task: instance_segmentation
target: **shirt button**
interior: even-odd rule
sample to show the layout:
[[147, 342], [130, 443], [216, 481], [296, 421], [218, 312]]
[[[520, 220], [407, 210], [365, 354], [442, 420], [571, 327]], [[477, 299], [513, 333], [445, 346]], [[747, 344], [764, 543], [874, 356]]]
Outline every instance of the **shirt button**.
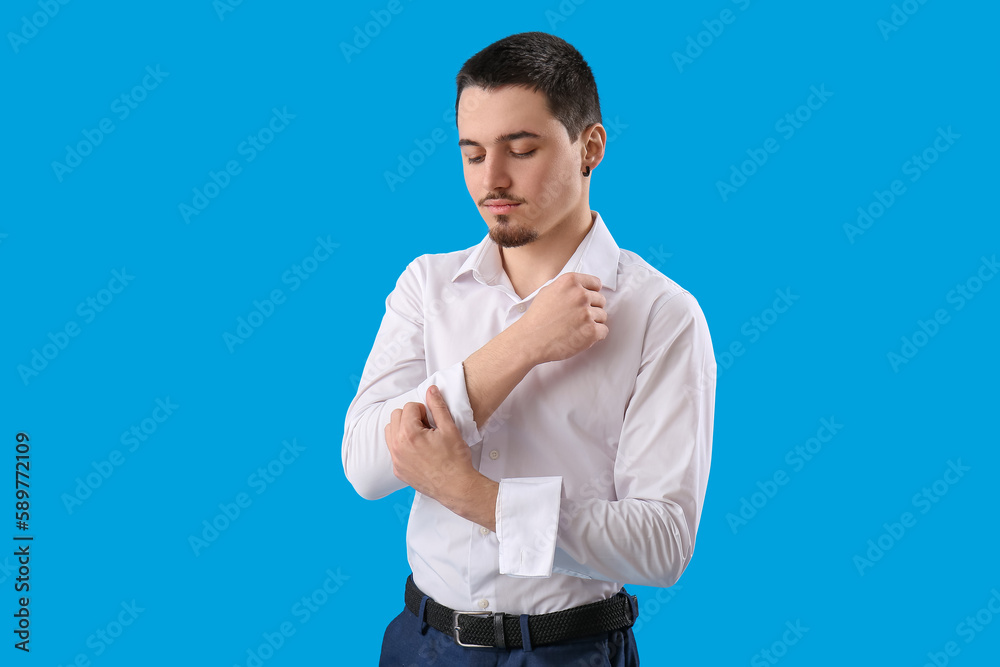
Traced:
[[498, 450], [491, 450], [489, 453], [489, 457], [493, 460], [494, 460], [498, 459], [499, 455], [499, 454]]
[[517, 309], [518, 309], [519, 312], [523, 312], [525, 311], [525, 307], [523, 304], [519, 304]]
[[480, 599], [478, 603], [480, 607], [484, 609], [488, 607], [490, 602], [486, 599]]
[[485, 536], [489, 534], [490, 530], [486, 527], [481, 527], [480, 530], [481, 534]]

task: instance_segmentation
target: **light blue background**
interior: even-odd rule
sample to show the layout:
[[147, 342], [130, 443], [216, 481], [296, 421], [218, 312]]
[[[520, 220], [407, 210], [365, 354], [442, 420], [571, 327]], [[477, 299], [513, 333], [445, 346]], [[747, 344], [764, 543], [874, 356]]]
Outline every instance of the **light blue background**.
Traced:
[[[343, 421], [395, 279], [415, 256], [474, 246], [487, 231], [464, 186], [453, 118], [454, 76], [467, 58], [499, 37], [526, 30], [552, 31], [577, 46], [594, 69], [612, 142], [593, 178], [591, 198], [621, 247], [635, 251], [696, 296], [707, 317], [719, 363], [713, 466], [693, 562], [673, 590], [631, 587], [643, 609], [636, 635], [644, 666], [771, 664], [758, 654], [781, 640], [788, 621], [809, 629], [781, 658], [781, 665], [921, 665], [952, 640], [960, 650], [949, 665], [994, 665], [1000, 652], [1000, 617], [968, 637], [959, 628], [1000, 590], [996, 509], [999, 280], [990, 281], [959, 311], [947, 295], [1000, 250], [996, 208], [996, 4], [931, 0], [885, 36], [877, 23], [892, 18], [893, 2], [801, 3], [715, 0], [661, 5], [614, 2], [401, 3], [403, 9], [348, 61], [340, 47], [389, 3], [244, 2], [220, 14], [210, 0], [171, 3], [71, 2], [27, 29], [39, 2], [12, 0], [0, 11], [4, 142], [0, 266], [4, 297], [0, 430], [3, 476], [0, 540], [12, 544], [14, 434], [31, 434], [31, 654], [12, 649], [13, 557], [0, 558], [1, 664], [69, 665], [81, 653], [96, 665], [238, 665], [285, 621], [296, 630], [264, 665], [375, 665], [386, 623], [402, 609], [405, 519], [412, 491], [371, 503], [354, 494], [340, 467]], [[276, 288], [288, 299], [232, 353], [222, 337]], [[781, 147], [724, 202], [716, 185], [771, 136]], [[197, 557], [188, 541], [243, 491], [253, 502]], [[853, 244], [843, 227], [898, 178], [907, 188]], [[51, 166], [106, 118], [115, 128], [61, 182]], [[186, 224], [178, 209], [233, 159], [242, 171]], [[790, 481], [734, 533], [727, 518], [781, 469]], [[940, 308], [950, 320], [895, 373], [888, 359]], [[133, 452], [119, 438], [167, 397], [179, 407]], [[63, 498], [117, 449], [125, 461], [70, 513]], [[932, 144], [940, 127], [960, 136], [915, 183], [903, 171], [906, 162]], [[438, 129], [448, 138], [393, 190], [384, 176]], [[862, 574], [855, 562], [907, 510], [917, 522]], [[788, 139], [774, 125], [807, 101], [811, 86], [825, 86], [833, 95]], [[18, 370], [72, 320], [81, 332], [25, 382]], [[282, 277], [316, 248], [318, 236], [340, 245], [297, 290]], [[912, 500], [958, 460], [970, 469], [925, 514]], [[90, 321], [76, 309], [124, 268], [135, 279]], [[295, 116], [251, 162], [238, 146], [268, 123], [275, 107]], [[261, 494], [248, 478], [293, 440], [304, 449]], [[797, 471], [785, 455], [815, 435], [825, 417], [844, 427]], [[673, 59], [727, 8], [735, 19], [680, 71]], [[122, 120], [112, 102], [141, 83], [147, 66], [169, 74]], [[341, 577], [340, 589], [305, 622], [294, 606], [322, 586], [329, 570]], [[144, 610], [110, 646], [90, 639], [133, 601]], [[754, 341], [749, 331], [775, 299], [777, 289], [800, 298]], [[721, 358], [733, 342], [743, 343], [742, 357]]]

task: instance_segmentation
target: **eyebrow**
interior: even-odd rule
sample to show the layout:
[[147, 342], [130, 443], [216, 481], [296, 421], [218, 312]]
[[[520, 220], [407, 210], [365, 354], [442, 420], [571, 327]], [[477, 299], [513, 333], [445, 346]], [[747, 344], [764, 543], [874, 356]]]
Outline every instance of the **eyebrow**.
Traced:
[[[494, 144], [513, 141], [518, 139], [527, 138], [541, 138], [541, 135], [528, 131], [520, 131], [518, 132], [504, 134], [497, 136], [494, 140]], [[458, 143], [459, 147], [466, 146], [473, 146], [482, 147], [482, 145], [470, 139], [460, 139]]]

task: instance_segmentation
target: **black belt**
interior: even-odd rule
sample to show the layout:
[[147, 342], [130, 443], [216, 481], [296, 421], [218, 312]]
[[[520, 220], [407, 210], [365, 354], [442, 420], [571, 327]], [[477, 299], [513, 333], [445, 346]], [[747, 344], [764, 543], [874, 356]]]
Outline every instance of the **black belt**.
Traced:
[[[631, 627], [635, 621], [638, 605], [636, 596], [627, 594], [624, 588], [611, 598], [555, 612], [531, 615], [506, 614], [502, 612], [482, 611], [456, 611], [428, 598], [424, 610], [420, 609], [424, 594], [414, 583], [411, 574], [406, 580], [405, 603], [408, 610], [435, 629], [452, 637], [456, 643], [465, 646], [509, 648], [523, 648], [522, 627], [528, 631], [528, 646], [552, 644], [593, 634], [622, 630]], [[423, 610], [425, 618], [420, 618]]]

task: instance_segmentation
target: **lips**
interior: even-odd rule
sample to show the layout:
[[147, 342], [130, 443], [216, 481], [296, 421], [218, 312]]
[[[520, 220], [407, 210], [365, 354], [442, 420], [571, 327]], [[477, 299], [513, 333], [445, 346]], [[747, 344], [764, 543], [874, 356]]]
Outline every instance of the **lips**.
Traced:
[[486, 205], [489, 210], [492, 214], [503, 214], [507, 213], [521, 204], [502, 200], [494, 200]]

